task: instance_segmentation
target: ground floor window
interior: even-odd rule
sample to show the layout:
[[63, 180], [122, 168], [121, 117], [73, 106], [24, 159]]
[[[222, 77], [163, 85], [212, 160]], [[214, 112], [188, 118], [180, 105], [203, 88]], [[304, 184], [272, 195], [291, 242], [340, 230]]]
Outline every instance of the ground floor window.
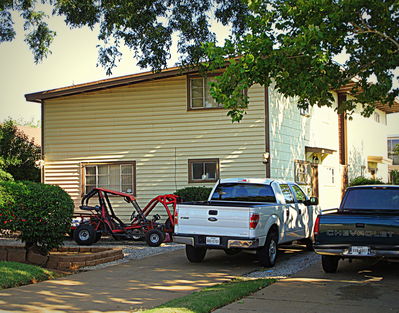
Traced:
[[295, 182], [298, 184], [310, 185], [311, 183], [311, 164], [308, 162], [300, 160], [296, 160], [294, 164], [295, 174]]
[[219, 174], [219, 159], [189, 159], [188, 161], [189, 183], [202, 182], [214, 182], [218, 180], [220, 175]]
[[87, 194], [91, 190], [96, 187], [104, 188], [121, 192], [135, 194], [135, 162], [111, 162], [107, 163], [85, 163], [82, 167], [83, 172], [82, 174], [83, 178], [82, 191]]

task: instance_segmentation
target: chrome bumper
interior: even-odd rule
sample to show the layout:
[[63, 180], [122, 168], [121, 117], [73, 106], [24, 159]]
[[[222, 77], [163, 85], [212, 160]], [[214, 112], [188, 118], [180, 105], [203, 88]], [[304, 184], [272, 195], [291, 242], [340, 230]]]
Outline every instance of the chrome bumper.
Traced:
[[315, 246], [314, 247], [314, 251], [319, 254], [322, 255], [331, 255], [344, 257], [349, 258], [375, 257], [398, 258], [399, 258], [399, 250], [376, 249], [371, 248], [370, 250], [370, 254], [366, 255], [355, 255], [349, 254], [349, 247], [341, 248], [336, 248], [330, 247], [326, 248]]
[[188, 245], [217, 249], [228, 249], [233, 248], [252, 249], [260, 247], [262, 242], [258, 239], [238, 238], [234, 238], [220, 237], [221, 241], [220, 245], [209, 245], [205, 244], [205, 242], [200, 240], [199, 237], [207, 237], [203, 235], [192, 235], [194, 236], [186, 235], [173, 235], [173, 242], [180, 243]]

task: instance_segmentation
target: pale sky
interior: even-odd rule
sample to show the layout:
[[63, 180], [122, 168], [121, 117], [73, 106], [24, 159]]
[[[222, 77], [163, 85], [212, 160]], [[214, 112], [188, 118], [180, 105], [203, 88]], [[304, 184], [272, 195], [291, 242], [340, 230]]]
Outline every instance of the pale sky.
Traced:
[[[1, 70], [0, 99], [0, 121], [10, 117], [27, 121], [40, 119], [40, 104], [25, 101], [24, 94], [93, 81], [106, 78], [120, 76], [145, 71], [136, 66], [137, 61], [133, 59], [128, 50], [124, 50], [124, 58], [114, 70], [112, 76], [106, 76], [105, 71], [102, 67], [96, 67], [98, 53], [96, 46], [99, 42], [97, 40], [97, 32], [92, 31], [88, 28], [72, 29], [68, 28], [61, 17], [51, 17], [49, 23], [52, 30], [56, 31], [57, 35], [51, 46], [52, 54], [38, 65], [34, 64], [33, 55], [25, 43], [23, 35], [22, 20], [14, 14], [15, 28], [18, 34], [14, 41], [0, 44], [0, 66]], [[176, 56], [168, 66], [173, 66], [177, 60]]]

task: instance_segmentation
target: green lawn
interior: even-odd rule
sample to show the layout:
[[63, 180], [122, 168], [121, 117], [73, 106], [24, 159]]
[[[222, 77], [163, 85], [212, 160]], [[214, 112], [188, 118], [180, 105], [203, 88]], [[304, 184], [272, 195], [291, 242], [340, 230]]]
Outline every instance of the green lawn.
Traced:
[[10, 262], [0, 261], [0, 289], [9, 288], [28, 284], [50, 279], [57, 277], [57, 274], [51, 271], [37, 266], [15, 262]]
[[186, 296], [172, 300], [153, 309], [142, 311], [144, 313], [207, 313], [238, 300], [255, 292], [258, 290], [264, 288], [275, 281], [272, 279], [249, 279], [247, 280], [241, 279], [230, 282], [221, 284], [203, 289]]

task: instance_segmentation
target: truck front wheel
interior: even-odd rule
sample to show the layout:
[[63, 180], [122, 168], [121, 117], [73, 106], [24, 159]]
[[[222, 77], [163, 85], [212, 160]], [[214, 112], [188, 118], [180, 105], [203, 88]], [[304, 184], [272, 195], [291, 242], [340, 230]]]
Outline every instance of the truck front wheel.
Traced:
[[334, 273], [336, 272], [338, 267], [339, 257], [335, 256], [327, 255], [322, 255], [322, 266], [323, 270], [327, 273]]
[[265, 246], [261, 247], [257, 252], [257, 254], [260, 264], [265, 267], [272, 267], [275, 265], [277, 256], [277, 247], [278, 237], [276, 232], [272, 231], [270, 232], [269, 232], [266, 239]]
[[186, 245], [186, 255], [188, 260], [193, 263], [198, 263], [202, 262], [206, 254], [207, 249], [206, 248], [198, 247], [194, 247], [190, 245]]

